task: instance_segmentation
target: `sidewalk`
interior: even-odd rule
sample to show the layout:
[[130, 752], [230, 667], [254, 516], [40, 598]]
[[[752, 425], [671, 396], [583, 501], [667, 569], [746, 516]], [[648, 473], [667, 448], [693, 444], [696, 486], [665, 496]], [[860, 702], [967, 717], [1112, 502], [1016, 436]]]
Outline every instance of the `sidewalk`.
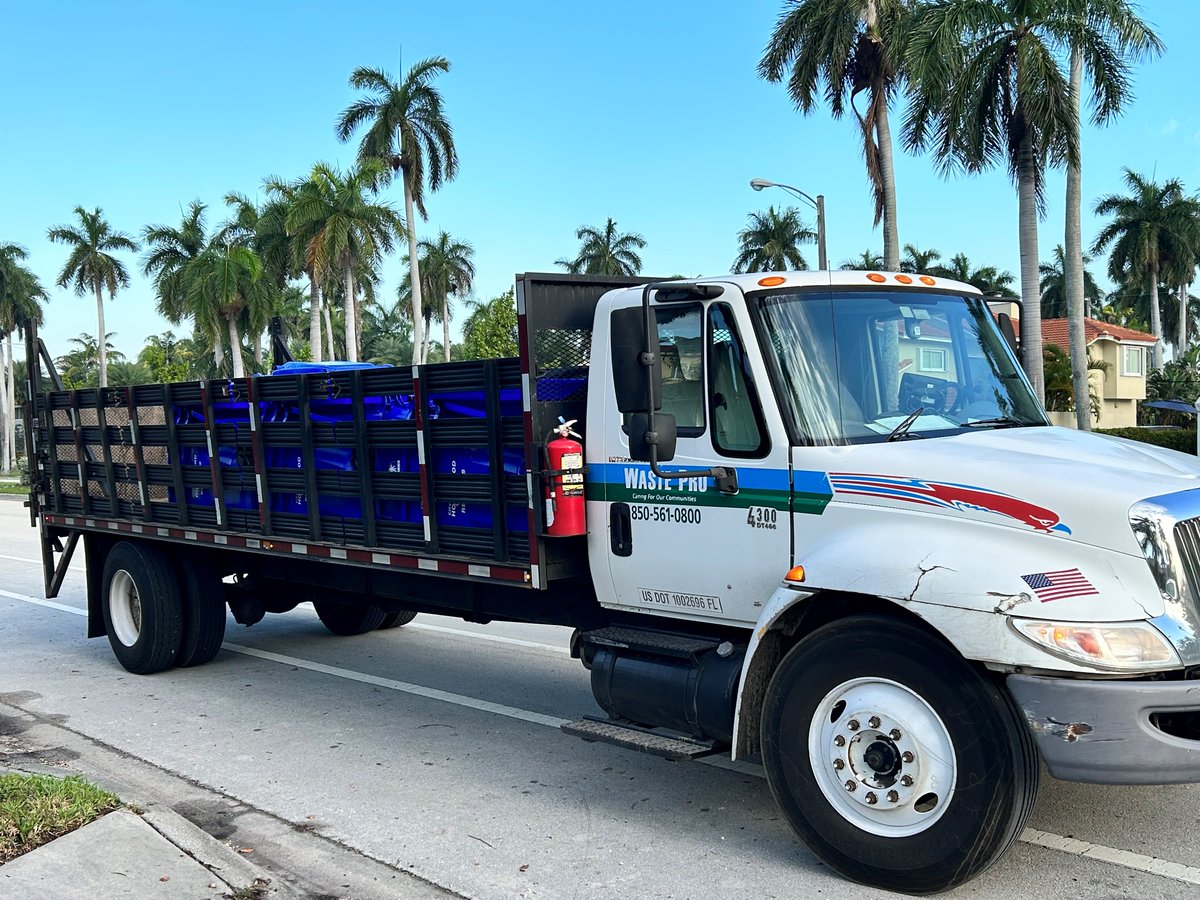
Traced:
[[169, 809], [148, 807], [141, 816], [124, 808], [108, 814], [79, 829], [0, 866], [0, 898], [45, 898], [49, 900], [114, 900], [118, 898], [161, 898], [165, 900], [199, 900], [279, 898], [294, 896], [270, 884], [255, 866]]
[[116, 794], [127, 806], [0, 866], [0, 900], [336, 900], [451, 900], [460, 896], [364, 854], [323, 833], [321, 822], [293, 823], [89, 737], [21, 707], [12, 694], [0, 696], [0, 775], [10, 771], [59, 777], [76, 774]]

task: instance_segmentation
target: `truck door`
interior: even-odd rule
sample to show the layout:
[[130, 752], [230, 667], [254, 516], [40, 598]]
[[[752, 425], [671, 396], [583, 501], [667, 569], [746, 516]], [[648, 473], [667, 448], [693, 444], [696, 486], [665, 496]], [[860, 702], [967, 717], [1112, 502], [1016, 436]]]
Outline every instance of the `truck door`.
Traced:
[[612, 401], [607, 404], [605, 463], [601, 464], [607, 544], [614, 605], [656, 613], [713, 621], [754, 623], [760, 606], [790, 567], [791, 547], [789, 452], [783, 424], [771, 398], [763, 362], [749, 337], [752, 333], [743, 305], [718, 300], [656, 305], [660, 351], [664, 360], [663, 411], [676, 416], [678, 437], [676, 457], [660, 469], [683, 471], [721, 465], [736, 469], [739, 489], [733, 494], [720, 493], [710, 478], [661, 479], [652, 474], [648, 464], [629, 461], [627, 424]]

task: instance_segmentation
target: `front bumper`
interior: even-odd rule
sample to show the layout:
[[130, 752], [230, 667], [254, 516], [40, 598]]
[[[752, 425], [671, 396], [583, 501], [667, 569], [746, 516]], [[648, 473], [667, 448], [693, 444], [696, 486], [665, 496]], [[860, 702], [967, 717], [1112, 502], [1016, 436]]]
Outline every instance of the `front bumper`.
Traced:
[[1164, 784], [1200, 782], [1200, 680], [1170, 681], [1095, 681], [1010, 674], [1007, 679], [1008, 688], [1024, 714], [1043, 759], [1052, 775], [1062, 780], [1109, 784]]

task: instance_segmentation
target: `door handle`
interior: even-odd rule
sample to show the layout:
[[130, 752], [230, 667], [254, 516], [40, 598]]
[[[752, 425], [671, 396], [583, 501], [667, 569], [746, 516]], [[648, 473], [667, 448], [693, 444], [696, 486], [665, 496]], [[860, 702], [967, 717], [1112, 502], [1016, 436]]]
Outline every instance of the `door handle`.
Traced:
[[610, 508], [610, 541], [612, 553], [617, 556], [626, 557], [632, 555], [632, 538], [631, 515], [629, 504], [622, 502], [614, 502]]

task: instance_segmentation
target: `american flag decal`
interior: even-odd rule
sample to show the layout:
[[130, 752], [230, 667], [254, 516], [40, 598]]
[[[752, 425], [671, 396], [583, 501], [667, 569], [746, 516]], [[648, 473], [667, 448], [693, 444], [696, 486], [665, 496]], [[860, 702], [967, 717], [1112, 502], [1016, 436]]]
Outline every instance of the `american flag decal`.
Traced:
[[1094, 587], [1082, 574], [1078, 568], [1025, 575], [1020, 577], [1032, 589], [1041, 602], [1045, 602], [1079, 596], [1094, 595], [1099, 593]]

